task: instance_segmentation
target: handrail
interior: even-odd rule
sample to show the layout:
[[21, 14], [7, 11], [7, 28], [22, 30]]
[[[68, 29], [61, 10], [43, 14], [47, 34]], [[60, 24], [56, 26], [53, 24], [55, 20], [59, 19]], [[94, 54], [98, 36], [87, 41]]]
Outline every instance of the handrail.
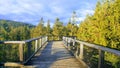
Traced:
[[75, 41], [85, 45], [96, 49], [102, 49], [100, 50], [105, 51], [113, 53], [119, 56], [120, 56], [120, 51], [109, 48], [101, 46], [94, 44], [93, 44], [86, 42], [75, 40]]
[[[19, 60], [21, 64], [24, 64], [28, 62], [31, 58], [32, 56], [33, 58], [33, 56], [38, 50], [40, 48], [45, 44], [43, 43], [46, 43], [48, 38], [46, 37], [48, 36], [44, 36], [36, 38], [35, 38], [23, 41], [0, 41], [0, 44], [19, 44]], [[29, 57], [27, 57], [26, 61], [24, 57], [24, 52], [23, 54], [24, 50], [23, 46], [27, 43], [31, 42], [34, 41], [35, 41], [34, 49], [35, 47], [35, 49], [33, 54], [31, 56], [31, 44], [28, 44], [27, 47], [28, 52], [27, 50], [28, 54]]]
[[40, 38], [41, 38], [43, 37], [39, 37], [37, 38], [33, 38], [28, 40], [22, 41], [0, 41], [0, 44], [16, 44], [23, 43], [23, 44], [36, 40]]
[[26, 43], [29, 42], [36, 40], [40, 38], [43, 38], [41, 37], [37, 37], [39, 38], [35, 38], [23, 41]]
[[0, 41], [0, 44], [18, 44], [22, 43], [25, 44], [25, 41]]
[[80, 59], [82, 60], [84, 56], [82, 55], [84, 55], [83, 50], [84, 52], [84, 48], [82, 47], [86, 46], [97, 49], [99, 54], [98, 67], [99, 68], [103, 68], [104, 66], [104, 55], [105, 57], [104, 53], [105, 51], [111, 53], [116, 54], [114, 55], [120, 56], [120, 51], [113, 49], [101, 46], [94, 44], [93, 44], [86, 42], [78, 40], [68, 37], [63, 37], [63, 43], [64, 41], [65, 45], [67, 45], [68, 50], [69, 49], [70, 43], [71, 42], [75, 43], [76, 42], [80, 44]]

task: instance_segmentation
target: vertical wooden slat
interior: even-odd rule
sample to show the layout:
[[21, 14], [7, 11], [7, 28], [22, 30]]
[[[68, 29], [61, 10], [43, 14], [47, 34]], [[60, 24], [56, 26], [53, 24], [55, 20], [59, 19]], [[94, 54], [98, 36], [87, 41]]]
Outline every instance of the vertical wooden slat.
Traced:
[[68, 50], [70, 50], [70, 38], [68, 41]]
[[45, 42], [49, 41], [48, 40], [48, 36], [46, 36], [46, 41]]
[[74, 38], [73, 43], [73, 49], [75, 49], [75, 42], [76, 38]]
[[68, 46], [68, 37], [66, 42], [67, 48]]
[[47, 36], [47, 41], [49, 41], [49, 36]]
[[39, 49], [41, 46], [41, 37], [39, 40]]
[[75, 57], [76, 57], [80, 56], [78, 54], [78, 45], [75, 53]]
[[37, 48], [38, 42], [38, 40], [35, 40], [35, 51], [36, 53], [38, 46]]
[[80, 44], [80, 59], [83, 59], [83, 44]]
[[23, 44], [19, 44], [19, 58], [20, 62], [23, 62], [24, 61], [23, 54]]
[[99, 59], [98, 64], [98, 68], [104, 68], [104, 50], [103, 52], [100, 48], [98, 51], [99, 51]]
[[44, 38], [44, 37], [42, 37], [42, 44], [43, 46]]
[[42, 36], [41, 38], [41, 48], [42, 46]]

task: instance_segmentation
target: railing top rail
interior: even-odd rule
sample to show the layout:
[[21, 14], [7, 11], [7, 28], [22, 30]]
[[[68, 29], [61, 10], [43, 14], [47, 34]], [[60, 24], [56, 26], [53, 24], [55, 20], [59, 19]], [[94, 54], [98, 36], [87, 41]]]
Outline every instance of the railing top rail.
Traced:
[[20, 41], [0, 41], [0, 44], [24, 44], [32, 41], [37, 40], [45, 36], [41, 36], [41, 37], [29, 39], [30, 40]]
[[20, 43], [24, 44], [26, 42], [24, 41], [0, 41], [0, 44], [20, 44]]
[[81, 43], [85, 45], [96, 49], [101, 49], [99, 50], [110, 52], [115, 54], [119, 56], [120, 56], [120, 51], [113, 49], [101, 46], [97, 45], [98, 44], [93, 44], [81, 41], [76, 40], [76, 41]]
[[[100, 50], [109, 52], [117, 55], [120, 56], [120, 51], [118, 50], [113, 49], [101, 46], [97, 45], [98, 44], [93, 44], [86, 42], [78, 40], [76, 40], [74, 41], [85, 45], [86, 46], [88, 46], [96, 49], [100, 49]], [[74, 39], [67, 37], [65, 37], [71, 40], [75, 40]]]
[[29, 42], [40, 39], [41, 38], [43, 37], [41, 36], [42, 37], [34, 38], [27, 40], [23, 41], [26, 43]]

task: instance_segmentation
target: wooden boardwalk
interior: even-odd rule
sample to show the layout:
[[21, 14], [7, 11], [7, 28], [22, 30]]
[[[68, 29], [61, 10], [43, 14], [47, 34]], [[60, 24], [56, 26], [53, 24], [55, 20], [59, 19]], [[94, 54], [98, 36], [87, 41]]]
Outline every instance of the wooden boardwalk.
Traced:
[[29, 61], [27, 65], [25, 65], [25, 67], [34, 68], [86, 68], [76, 59], [75, 58], [75, 57], [71, 55], [69, 51], [65, 48], [62, 41], [53, 41], [55, 42], [50, 42], [40, 50], [39, 50], [33, 58]]

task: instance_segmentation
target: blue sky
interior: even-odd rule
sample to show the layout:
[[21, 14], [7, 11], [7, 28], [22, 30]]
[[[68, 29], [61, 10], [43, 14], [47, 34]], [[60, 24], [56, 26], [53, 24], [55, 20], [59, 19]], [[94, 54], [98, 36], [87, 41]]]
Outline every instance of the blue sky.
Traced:
[[0, 0], [0, 19], [4, 19], [17, 21], [24, 22], [36, 25], [38, 24], [42, 16], [45, 22], [46, 23], [48, 19], [51, 21], [51, 25], [53, 25], [54, 22], [57, 17], [60, 18], [60, 19], [64, 24], [67, 23], [72, 14], [73, 11], [76, 11], [77, 16], [77, 18], [78, 16], [80, 21], [84, 20], [84, 19], [87, 13], [88, 14], [93, 14], [94, 12], [94, 10], [97, 0]]

